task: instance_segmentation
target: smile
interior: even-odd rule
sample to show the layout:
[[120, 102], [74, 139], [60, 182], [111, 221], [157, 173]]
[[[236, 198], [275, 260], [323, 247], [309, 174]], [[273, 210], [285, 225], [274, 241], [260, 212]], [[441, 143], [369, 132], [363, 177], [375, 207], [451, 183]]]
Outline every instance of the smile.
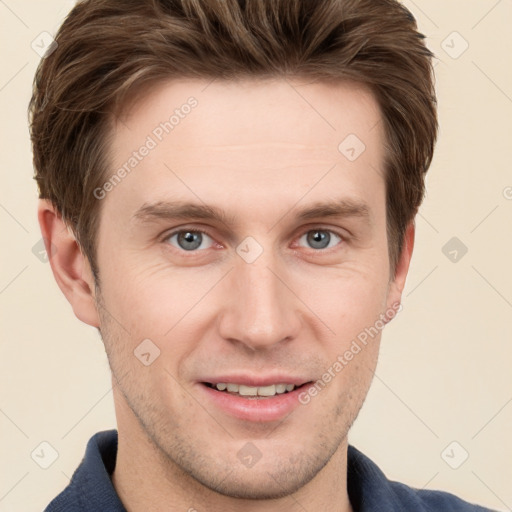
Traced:
[[203, 382], [198, 383], [206, 402], [222, 413], [240, 420], [260, 423], [264, 422], [281, 421], [300, 405], [299, 395], [303, 389], [312, 384], [311, 381], [302, 384], [280, 383], [257, 386], [251, 386], [244, 384], [217, 382], [219, 383]]
[[293, 384], [288, 384], [282, 383], [263, 386], [249, 386], [241, 384], [231, 383], [216, 383], [218, 384], [204, 383], [208, 386], [214, 389], [239, 396], [250, 397], [271, 397], [277, 394], [284, 394], [292, 391], [297, 387]]

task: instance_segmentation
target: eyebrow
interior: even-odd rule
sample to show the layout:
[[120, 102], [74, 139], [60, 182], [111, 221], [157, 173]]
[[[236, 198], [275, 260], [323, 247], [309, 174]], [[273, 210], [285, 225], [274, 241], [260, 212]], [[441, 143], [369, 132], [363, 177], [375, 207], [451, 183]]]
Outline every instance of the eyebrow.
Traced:
[[[159, 201], [154, 203], [144, 203], [132, 216], [132, 221], [142, 223], [156, 222], [161, 220], [194, 219], [217, 221], [226, 225], [236, 225], [236, 216], [227, 214], [224, 210], [214, 206], [180, 201]], [[358, 217], [369, 221], [370, 215], [369, 208], [366, 203], [346, 198], [336, 200], [332, 200], [325, 202], [317, 202], [296, 212], [296, 217], [300, 220], [310, 220], [316, 218], [334, 218]], [[290, 210], [282, 218], [294, 211]]]

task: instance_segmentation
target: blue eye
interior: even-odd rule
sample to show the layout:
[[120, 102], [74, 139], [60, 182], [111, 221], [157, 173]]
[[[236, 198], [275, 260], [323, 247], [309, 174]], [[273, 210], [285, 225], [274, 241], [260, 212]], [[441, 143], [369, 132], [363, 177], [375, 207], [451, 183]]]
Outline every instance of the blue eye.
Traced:
[[[173, 233], [166, 238], [173, 246], [186, 251], [194, 251], [197, 249], [205, 249], [209, 247], [201, 247], [205, 241], [205, 239], [209, 239], [211, 243], [213, 240], [205, 233], [201, 231], [193, 230], [184, 230]], [[176, 239], [176, 243], [171, 242], [174, 239]]]
[[[333, 232], [329, 230], [319, 229], [315, 229], [307, 232], [300, 238], [299, 243], [305, 236], [307, 242], [311, 248], [320, 250], [327, 249], [333, 247], [343, 239], [340, 236]], [[331, 242], [336, 242], [332, 244]]]
[[[215, 242], [206, 232], [195, 229], [182, 229], [169, 234], [164, 241], [179, 250], [189, 252], [196, 252], [211, 248]], [[319, 229], [310, 230], [304, 233], [300, 238], [298, 242], [300, 246], [318, 250], [324, 250], [334, 247], [344, 240], [343, 237], [332, 231], [327, 229]]]

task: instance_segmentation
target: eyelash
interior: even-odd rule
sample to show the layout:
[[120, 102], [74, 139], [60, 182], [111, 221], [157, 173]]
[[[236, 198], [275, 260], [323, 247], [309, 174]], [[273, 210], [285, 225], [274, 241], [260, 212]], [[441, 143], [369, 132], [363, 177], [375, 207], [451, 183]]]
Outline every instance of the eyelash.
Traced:
[[[199, 233], [203, 235], [206, 235], [215, 242], [214, 236], [205, 229], [197, 228], [181, 228], [166, 234], [162, 239], [162, 242], [166, 243], [174, 235], [186, 232]], [[314, 226], [302, 232], [301, 232], [297, 239], [299, 239], [306, 234], [316, 231], [321, 231], [333, 234], [340, 238], [341, 240], [337, 245], [348, 240], [348, 236], [336, 230], [319, 226]], [[171, 245], [172, 248], [182, 253], [190, 253], [191, 255], [198, 254], [206, 249], [200, 250], [186, 251], [182, 249], [179, 249]], [[320, 249], [308, 248], [315, 253], [327, 253], [335, 249], [336, 246], [325, 249]]]

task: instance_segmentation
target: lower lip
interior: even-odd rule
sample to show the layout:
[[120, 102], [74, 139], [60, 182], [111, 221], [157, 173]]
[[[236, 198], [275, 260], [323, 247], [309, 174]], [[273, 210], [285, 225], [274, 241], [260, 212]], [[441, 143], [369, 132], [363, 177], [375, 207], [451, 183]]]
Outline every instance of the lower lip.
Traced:
[[241, 420], [256, 422], [269, 422], [279, 420], [285, 417], [293, 411], [300, 403], [298, 398], [300, 393], [309, 385], [309, 383], [293, 390], [293, 391], [268, 397], [258, 398], [247, 398], [216, 390], [200, 382], [199, 386], [207, 396], [214, 404], [225, 412]]

